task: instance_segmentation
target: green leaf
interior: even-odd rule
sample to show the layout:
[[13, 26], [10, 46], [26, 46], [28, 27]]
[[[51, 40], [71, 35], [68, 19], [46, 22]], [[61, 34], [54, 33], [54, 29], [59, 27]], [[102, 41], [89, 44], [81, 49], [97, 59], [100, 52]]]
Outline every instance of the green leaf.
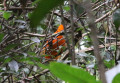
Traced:
[[28, 55], [30, 55], [35, 56], [36, 54], [37, 53], [33, 52], [28, 51], [28, 53], [27, 51]]
[[46, 55], [41, 55], [42, 57], [51, 56], [53, 55], [49, 55], [45, 54]]
[[114, 60], [106, 61], [104, 59], [104, 63], [107, 68], [112, 68], [114, 66], [115, 62]]
[[4, 62], [5, 63], [7, 63], [11, 61], [12, 59], [13, 58], [9, 57], [5, 59]]
[[30, 57], [30, 59], [36, 61], [36, 62], [40, 62], [40, 58], [36, 57]]
[[114, 24], [117, 29], [119, 28], [120, 24], [120, 9], [118, 9], [116, 10], [115, 11], [113, 14], [113, 18], [112, 16], [113, 22]]
[[33, 1], [32, 6], [36, 5], [40, 0], [34, 0], [34, 3]]
[[87, 72], [82, 69], [78, 68], [76, 68], [69, 66], [65, 64], [52, 62], [50, 64], [50, 68], [49, 68], [52, 73], [56, 76], [60, 78], [60, 79], [65, 81], [69, 83], [99, 83], [101, 82], [97, 82], [94, 77]]
[[28, 18], [30, 18], [32, 14], [30, 11], [28, 14]]
[[25, 57], [21, 58], [17, 61], [22, 62], [23, 62], [30, 65], [36, 65], [34, 64], [40, 62], [40, 59], [37, 57], [28, 57], [24, 58]]
[[36, 64], [32, 61], [29, 60], [25, 62], [30, 65], [32, 65]]
[[37, 63], [38, 66], [43, 68], [44, 69], [48, 69], [49, 67], [49, 66], [41, 64], [42, 63]]
[[16, 47], [18, 44], [10, 44], [3, 50], [8, 51]]
[[47, 14], [51, 11], [49, 10], [51, 10], [64, 2], [64, 0], [40, 0], [37, 7], [33, 13], [32, 12], [31, 18], [31, 22], [30, 20], [31, 27], [36, 27], [40, 22], [46, 15]]
[[77, 28], [76, 32], [77, 31], [82, 31], [84, 29], [82, 28]]
[[120, 83], [120, 73], [116, 75], [112, 81], [112, 83]]
[[67, 11], [71, 10], [70, 9], [70, 7], [68, 6], [64, 6], [63, 9]]
[[0, 35], [0, 43], [3, 39], [4, 35], [2, 32]]
[[45, 30], [47, 27], [45, 24], [40, 24], [41, 28]]
[[3, 13], [3, 16], [7, 21], [8, 19], [11, 15], [11, 12], [6, 11]]
[[31, 59], [34, 57], [25, 57], [27, 58], [23, 58], [18, 61], [23, 62], [30, 65], [34, 65], [35, 64], [33, 60]]
[[0, 57], [0, 62], [6, 61], [4, 59], [4, 57]]
[[2, 29], [2, 25], [0, 25], [0, 29]]
[[[93, 3], [97, 2], [95, 1], [97, 0], [92, 0]], [[99, 1], [100, 1], [101, 0], [99, 0]]]

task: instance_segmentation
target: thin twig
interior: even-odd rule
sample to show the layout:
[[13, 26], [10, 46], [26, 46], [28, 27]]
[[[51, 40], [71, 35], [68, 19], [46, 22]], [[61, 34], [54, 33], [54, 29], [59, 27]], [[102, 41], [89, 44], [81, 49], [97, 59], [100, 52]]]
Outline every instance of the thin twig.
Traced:
[[[112, 42], [114, 43], [108, 43], [104, 45], [99, 45], [99, 47], [100, 49], [106, 47], [104, 46], [108, 47], [112, 45], [116, 45], [116, 42]], [[88, 48], [82, 50], [79, 50], [79, 52], [86, 52], [94, 50], [94, 48], [92, 47]], [[120, 46], [120, 42], [117, 42], [117, 46]]]
[[8, 75], [10, 76], [6, 77], [6, 79], [5, 79], [0, 83], [5, 83], [5, 81], [12, 75]]
[[69, 51], [69, 54], [72, 54], [71, 50], [70, 46], [71, 48], [69, 41], [67, 31], [65, 24], [63, 12], [62, 6], [60, 6], [61, 15], [62, 21], [62, 23], [64, 27], [65, 39], [66, 39], [67, 47]]
[[[44, 75], [44, 74], [49, 72], [49, 69], [46, 69], [41, 72], [39, 73], [41, 74], [36, 74], [35, 77], [39, 77], [42, 75]], [[30, 76], [32, 77], [28, 77], [28, 79], [33, 79], [34, 77], [35, 76]]]

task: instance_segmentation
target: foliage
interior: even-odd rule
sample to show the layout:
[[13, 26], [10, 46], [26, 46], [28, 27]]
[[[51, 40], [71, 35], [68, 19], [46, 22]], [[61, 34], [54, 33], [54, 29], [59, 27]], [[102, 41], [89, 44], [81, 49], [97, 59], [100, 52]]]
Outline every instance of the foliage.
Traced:
[[[50, 12], [50, 10], [63, 3], [65, 1], [63, 0], [40, 0], [37, 7], [33, 13], [31, 17], [31, 25], [32, 27], [36, 27], [39, 23], [46, 15], [46, 14]], [[47, 4], [46, 5], [46, 3], [47, 3]], [[38, 19], [38, 17], [39, 17], [39, 18]]]
[[[98, 68], [99, 65], [94, 54], [94, 48], [91, 39], [91, 34], [90, 36], [91, 30], [89, 24], [90, 19], [86, 16], [88, 15], [85, 11], [85, 6], [90, 4], [82, 0], [73, 0], [73, 3], [69, 2], [72, 0], [22, 0], [7, 0], [0, 0], [0, 83], [16, 82], [35, 83], [61, 83], [64, 81], [70, 83], [101, 83], [98, 72], [100, 72]], [[105, 2], [101, 0], [91, 0], [92, 10], [88, 9], [88, 10], [92, 11], [93, 15], [95, 18], [95, 23], [97, 30], [98, 34], [97, 35], [99, 42], [100, 53], [104, 63], [106, 70], [111, 70], [118, 63], [120, 59], [119, 48], [120, 43], [119, 41], [120, 33], [115, 32], [119, 32], [120, 20], [120, 11], [119, 7], [114, 7], [116, 6], [116, 2], [107, 1]], [[64, 22], [67, 32], [66, 32], [68, 36], [69, 42], [68, 46], [72, 47], [72, 35], [74, 35], [75, 50], [75, 61], [76, 63], [73, 67], [72, 63], [73, 59], [70, 55], [66, 46], [62, 46], [52, 50], [57, 52], [61, 56], [56, 60], [56, 56], [50, 55], [52, 54], [45, 52], [50, 49], [53, 45], [52, 41], [58, 37], [58, 35], [65, 35], [64, 31], [57, 34], [53, 34], [56, 30], [59, 25]], [[113, 78], [113, 83], [119, 83], [119, 71], [117, 75]], [[74, 32], [75, 33], [71, 33], [71, 24], [73, 23]], [[46, 41], [51, 41], [47, 43], [50, 45], [47, 49]], [[46, 59], [47, 55], [52, 57], [50, 59]], [[71, 12], [73, 15], [73, 19], [70, 18], [72, 17]], [[61, 47], [62, 51], [58, 49]], [[62, 11], [63, 15], [60, 15]], [[66, 36], [64, 39], [67, 40]]]
[[114, 78], [112, 82], [113, 83], [119, 83], [120, 73], [118, 73]]
[[9, 17], [10, 19], [11, 14], [12, 13], [8, 11], [7, 13], [6, 10], [3, 14], [3, 16], [7, 21], [8, 19]]
[[[49, 68], [52, 73], [56, 76], [65, 81], [69, 83], [99, 83], [101, 82], [97, 82], [95, 79], [95, 77], [94, 77], [87, 72], [80, 68], [71, 67], [65, 64], [60, 63], [56, 63], [52, 62], [50, 64], [50, 68]], [[86, 77], [87, 75], [87, 79]]]
[[116, 61], [113, 60], [109, 60], [111, 61], [104, 61], [105, 66], [108, 68], [112, 68], [113, 67], [115, 63], [114, 62]]
[[120, 9], [119, 9], [115, 10], [115, 11], [113, 15], [113, 22], [116, 28], [118, 29], [120, 25], [119, 22], [120, 24]]
[[4, 34], [2, 32], [0, 35], [0, 42], [1, 42], [4, 36]]

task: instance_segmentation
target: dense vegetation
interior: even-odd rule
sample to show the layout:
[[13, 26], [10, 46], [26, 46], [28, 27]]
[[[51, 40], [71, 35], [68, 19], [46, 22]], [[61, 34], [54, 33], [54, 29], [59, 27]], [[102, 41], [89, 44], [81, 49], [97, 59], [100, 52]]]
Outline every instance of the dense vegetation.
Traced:
[[[119, 0], [87, 0], [0, 0], [0, 83], [65, 83], [63, 82], [70, 83], [119, 83], [120, 72], [115, 70], [120, 69], [119, 63], [120, 59], [120, 28], [119, 30], [120, 24], [120, 5]], [[60, 40], [55, 40], [55, 39], [59, 37], [63, 38], [66, 41], [64, 45], [58, 45]], [[56, 32], [57, 28], [61, 25], [65, 26], [63, 31]], [[56, 49], [50, 46], [55, 46], [56, 44], [57, 48]], [[54, 39], [56, 43], [55, 45], [53, 43]]]

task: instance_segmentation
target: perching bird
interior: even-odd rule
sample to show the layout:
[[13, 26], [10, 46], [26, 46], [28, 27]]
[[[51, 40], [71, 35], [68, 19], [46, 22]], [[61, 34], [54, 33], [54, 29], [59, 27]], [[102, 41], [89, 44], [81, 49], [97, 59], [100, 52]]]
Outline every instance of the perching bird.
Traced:
[[[45, 47], [41, 50], [43, 50], [42, 53], [44, 50], [44, 54], [49, 56], [45, 56], [46, 59], [58, 59], [60, 57], [60, 53], [63, 52], [64, 49], [62, 48], [66, 46], [66, 43], [64, 42], [66, 42], [63, 36], [64, 35], [58, 35], [58, 36], [53, 39], [53, 38], [47, 41], [46, 40]], [[56, 31], [55, 33], [54, 31], [55, 34], [64, 30], [64, 28], [62, 24], [61, 24]]]

